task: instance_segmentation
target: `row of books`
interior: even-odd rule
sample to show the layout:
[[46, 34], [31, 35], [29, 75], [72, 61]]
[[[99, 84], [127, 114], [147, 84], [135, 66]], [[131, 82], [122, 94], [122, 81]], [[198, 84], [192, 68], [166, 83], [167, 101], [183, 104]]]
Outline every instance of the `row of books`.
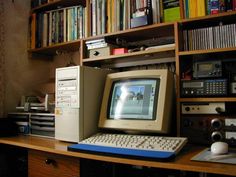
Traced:
[[[153, 23], [157, 23], [169, 21], [174, 21], [180, 19], [180, 15], [179, 0], [90, 0], [91, 20], [91, 32], [92, 36], [128, 29], [135, 27], [144, 25], [148, 25]], [[132, 25], [132, 22], [137, 23], [137, 24]], [[146, 18], [139, 18], [144, 17]]]
[[34, 8], [44, 4], [45, 4], [55, 1], [53, 0], [31, 0], [31, 8]]
[[184, 10], [185, 18], [191, 18], [203, 16], [208, 15], [216, 14], [229, 11], [235, 11], [236, 9], [236, 0], [184, 0]]
[[88, 30], [86, 29], [87, 23], [87, 19], [85, 11], [87, 9], [81, 6], [72, 6], [74, 7], [63, 8], [51, 11], [49, 11], [42, 13], [33, 13], [31, 19], [31, 49], [50, 46], [54, 44], [71, 41], [86, 37], [87, 35], [86, 31]]
[[221, 48], [236, 47], [236, 24], [225, 24], [227, 25], [222, 25], [204, 28], [192, 29], [183, 31], [184, 47], [185, 52], [186, 51], [193, 50], [205, 50], [217, 48]]

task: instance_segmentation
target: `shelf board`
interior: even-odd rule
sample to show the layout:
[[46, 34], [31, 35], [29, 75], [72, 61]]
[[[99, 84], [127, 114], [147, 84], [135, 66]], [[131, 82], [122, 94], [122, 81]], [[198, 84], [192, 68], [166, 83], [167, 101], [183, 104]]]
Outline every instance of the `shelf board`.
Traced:
[[179, 56], [195, 55], [206, 54], [214, 53], [229, 52], [236, 51], [236, 47], [232, 47], [228, 48], [221, 48], [215, 49], [201, 50], [187, 51], [183, 51], [179, 52]]
[[217, 97], [212, 98], [206, 97], [208, 98], [179, 98], [178, 101], [181, 102], [236, 102], [236, 97], [221, 97], [215, 98]]
[[183, 19], [179, 21], [183, 24], [191, 22], [194, 22], [192, 23], [199, 21], [207, 21], [212, 20], [221, 19], [228, 16], [236, 15], [236, 11], [228, 11], [230, 12], [225, 12], [217, 14], [211, 15], [207, 15], [202, 17], [198, 17], [187, 19]]
[[55, 1], [43, 4], [31, 9], [31, 13], [36, 12], [45, 11], [57, 9], [61, 8], [66, 7], [77, 5], [81, 5], [85, 6], [86, 2], [85, 0], [79, 0], [81, 1], [75, 0], [53, 0]]
[[159, 37], [166, 36], [174, 36], [174, 23], [172, 22], [168, 22], [166, 23], [161, 23], [153, 24], [145, 26], [134, 28], [124, 30], [120, 31], [113, 32], [102, 34], [103, 35], [90, 36], [86, 38], [84, 38], [85, 42], [87, 40], [92, 40], [101, 38], [114, 36], [118, 37], [122, 37], [122, 39], [127, 38], [132, 38], [135, 40], [139, 39], [140, 40], [141, 40], [143, 35], [146, 38], [152, 38], [158, 34]]
[[152, 49], [145, 51], [141, 51], [130, 53], [115, 55], [106, 56], [93, 58], [87, 58], [83, 59], [83, 64], [86, 65], [93, 64], [98, 65], [96, 64], [100, 63], [100, 65], [105, 65], [109, 67], [125, 67], [135, 65], [133, 66], [158, 63], [165, 62], [175, 62], [175, 46], [171, 46], [173, 47], [168, 47], [156, 49]]
[[53, 55], [57, 54], [58, 50], [59, 52], [63, 51], [70, 52], [76, 51], [80, 49], [80, 46], [81, 40], [77, 40], [73, 41], [64, 43], [61, 43], [55, 44], [51, 46], [39, 48], [33, 49], [29, 49], [28, 52], [31, 53], [35, 53], [47, 55]]

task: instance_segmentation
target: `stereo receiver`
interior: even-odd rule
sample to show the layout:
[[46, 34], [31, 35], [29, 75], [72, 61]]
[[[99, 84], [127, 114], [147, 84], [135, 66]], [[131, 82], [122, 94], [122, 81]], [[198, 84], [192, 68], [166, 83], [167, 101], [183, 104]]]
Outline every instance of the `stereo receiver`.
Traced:
[[208, 115], [210, 116], [186, 116], [182, 117], [181, 122], [181, 136], [187, 137], [190, 143], [196, 143], [205, 145], [209, 145], [214, 142], [217, 141], [226, 141], [231, 146], [236, 146], [236, 117], [223, 117], [218, 115], [212, 116]]
[[206, 96], [226, 96], [227, 94], [227, 79], [214, 79], [210, 80], [182, 80], [181, 83], [181, 96], [185, 97], [189, 97]]
[[225, 103], [223, 102], [213, 102], [209, 103], [204, 102], [200, 103], [182, 103], [181, 106], [181, 113], [184, 114], [218, 114], [225, 113], [226, 109]]

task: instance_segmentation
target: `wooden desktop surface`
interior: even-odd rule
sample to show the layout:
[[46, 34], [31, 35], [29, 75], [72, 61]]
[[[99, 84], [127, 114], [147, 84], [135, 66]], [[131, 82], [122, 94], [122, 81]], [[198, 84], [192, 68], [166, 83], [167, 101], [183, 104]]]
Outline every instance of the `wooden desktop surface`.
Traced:
[[136, 165], [152, 167], [168, 169], [182, 170], [187, 171], [202, 172], [218, 174], [236, 176], [236, 165], [216, 163], [200, 162], [190, 160], [192, 157], [204, 149], [205, 147], [190, 146], [186, 146], [178, 155], [175, 159], [169, 162], [163, 162], [142, 160], [125, 158], [108, 156], [92, 154], [83, 153], [79, 152], [72, 152], [67, 150], [67, 146], [72, 144], [52, 139], [33, 136], [21, 136], [0, 138], [0, 144], [4, 144], [9, 145], [31, 149], [57, 154], [73, 157], [90, 159], [104, 161], [118, 163]]

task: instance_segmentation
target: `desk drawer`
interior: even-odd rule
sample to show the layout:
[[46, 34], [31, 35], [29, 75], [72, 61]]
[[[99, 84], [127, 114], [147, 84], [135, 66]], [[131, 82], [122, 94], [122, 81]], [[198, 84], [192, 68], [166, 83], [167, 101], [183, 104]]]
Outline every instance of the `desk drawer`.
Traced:
[[38, 151], [33, 150], [29, 150], [28, 155], [28, 170], [29, 177], [78, 177], [80, 176], [80, 172], [79, 167], [80, 167], [79, 163], [79, 159], [74, 158], [60, 155], [54, 154]]

